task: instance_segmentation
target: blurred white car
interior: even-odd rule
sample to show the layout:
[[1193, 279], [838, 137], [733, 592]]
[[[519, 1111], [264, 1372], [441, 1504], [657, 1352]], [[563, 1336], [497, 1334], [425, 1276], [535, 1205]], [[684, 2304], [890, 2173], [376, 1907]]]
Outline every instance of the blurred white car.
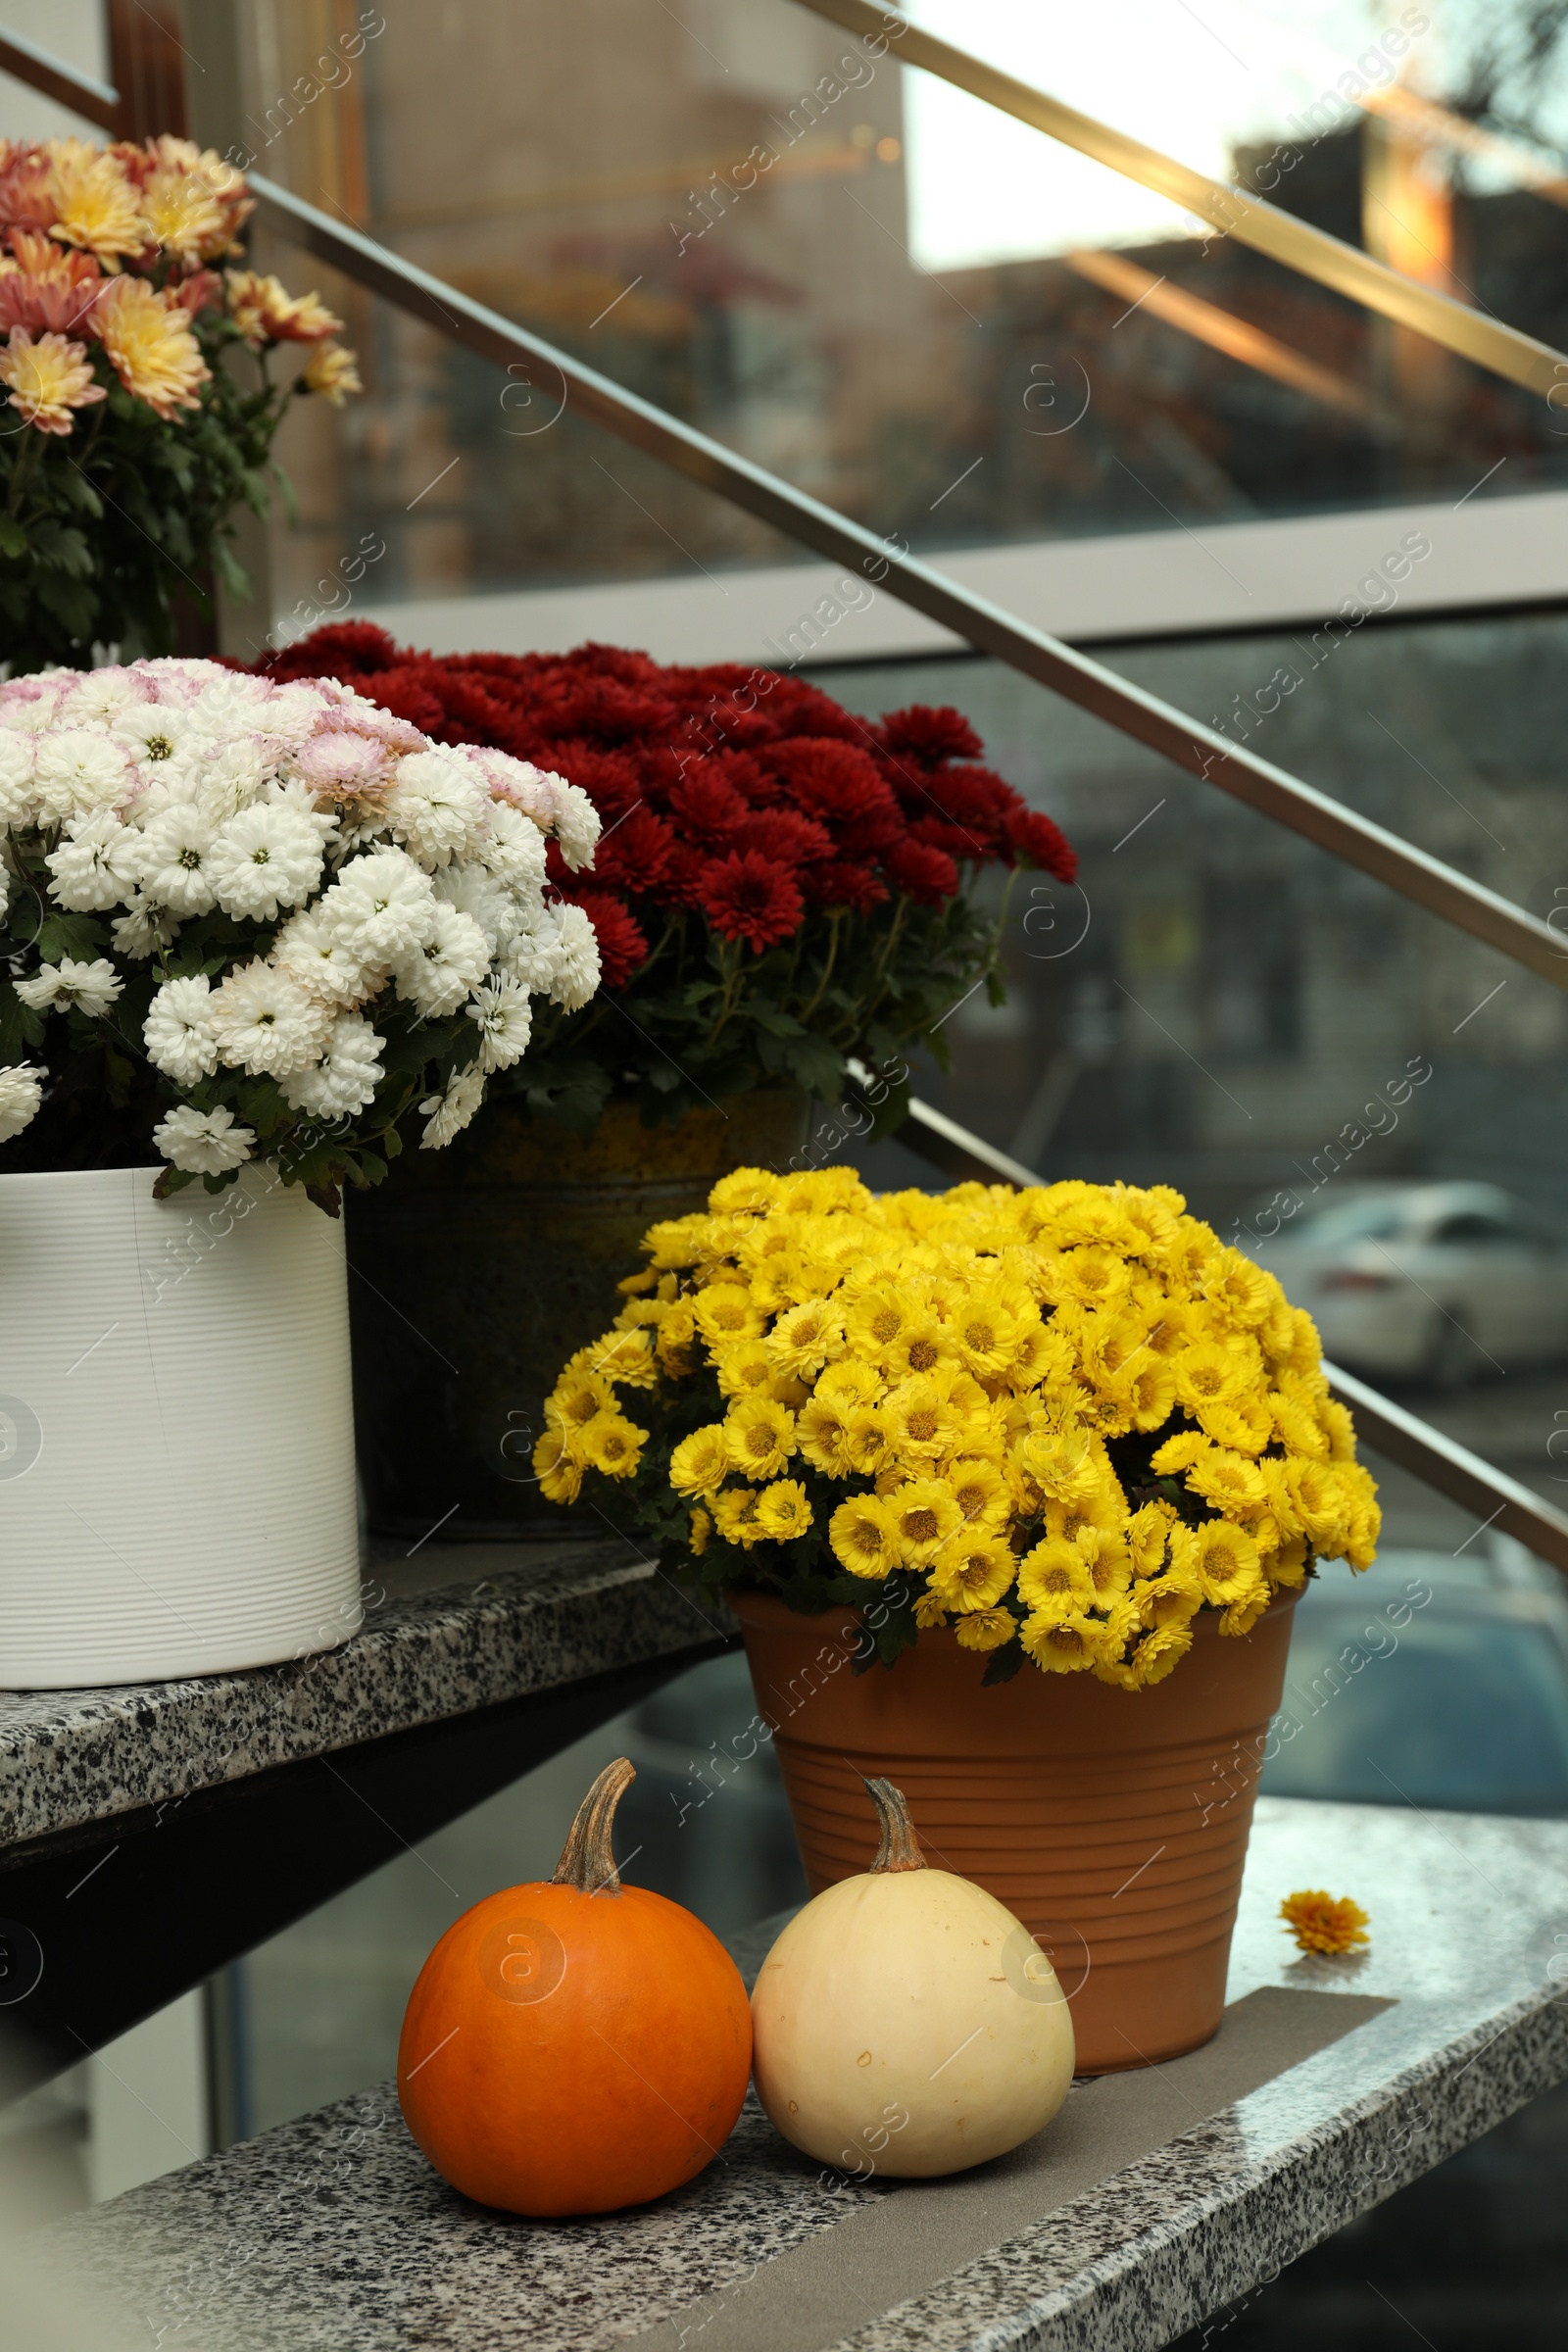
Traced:
[[1527, 1364], [1537, 1364], [1568, 1354], [1568, 1250], [1523, 1204], [1498, 1186], [1475, 1182], [1389, 1182], [1327, 1190], [1287, 1217], [1290, 1193], [1254, 1206], [1238, 1231], [1238, 1246], [1278, 1275], [1293, 1302], [1308, 1310], [1319, 1329], [1326, 1357], [1350, 1369], [1453, 1388]]

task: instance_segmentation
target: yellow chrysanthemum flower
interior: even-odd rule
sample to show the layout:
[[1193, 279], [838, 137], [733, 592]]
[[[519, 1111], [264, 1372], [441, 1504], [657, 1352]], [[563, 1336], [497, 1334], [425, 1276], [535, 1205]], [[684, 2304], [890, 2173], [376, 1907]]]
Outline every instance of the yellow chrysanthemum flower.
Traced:
[[120, 277], [107, 287], [95, 306], [93, 327], [125, 390], [148, 405], [166, 422], [179, 412], [200, 408], [199, 388], [211, 375], [183, 308], [140, 278]]
[[1259, 1553], [1253, 1538], [1225, 1518], [1205, 1520], [1197, 1528], [1178, 1527], [1172, 1531], [1171, 1545], [1174, 1567], [1196, 1577], [1207, 1603], [1222, 1608], [1250, 1592], [1259, 1569]]
[[47, 233], [57, 241], [91, 252], [107, 271], [118, 271], [122, 258], [140, 254], [150, 241], [138, 192], [118, 156], [72, 137], [47, 143], [50, 161], [48, 195], [56, 214]]
[[777, 1206], [783, 1195], [784, 1180], [772, 1172], [755, 1168], [742, 1168], [718, 1180], [710, 1193], [710, 1207], [716, 1214], [763, 1217]]
[[1260, 1566], [1245, 1590], [1237, 1592], [1221, 1613], [1220, 1629], [1223, 1634], [1240, 1637], [1249, 1633], [1273, 1600], [1275, 1592]]
[[1097, 1620], [1082, 1612], [1064, 1613], [1043, 1612], [1029, 1616], [1018, 1636], [1026, 1652], [1042, 1670], [1049, 1672], [1072, 1672], [1092, 1669], [1107, 1657], [1106, 1630]]
[[617, 1386], [650, 1389], [657, 1386], [659, 1374], [651, 1333], [645, 1328], [608, 1332], [590, 1350], [591, 1367]]
[[797, 1480], [779, 1478], [761, 1490], [757, 1501], [755, 1515], [757, 1526], [768, 1540], [785, 1541], [807, 1534], [813, 1522], [813, 1513], [804, 1486]]
[[946, 1626], [949, 1621], [949, 1613], [943, 1605], [939, 1596], [933, 1590], [928, 1589], [917, 1596], [913, 1605], [913, 1614], [917, 1628], [921, 1630], [933, 1630]]
[[713, 1523], [709, 1511], [700, 1508], [690, 1513], [689, 1526], [689, 1546], [694, 1556], [701, 1556], [706, 1549], [712, 1533]]
[[1017, 1568], [1017, 1588], [1021, 1602], [1036, 1614], [1069, 1614], [1092, 1607], [1097, 1599], [1088, 1562], [1076, 1544], [1067, 1539], [1049, 1536], [1024, 1555]]
[[752, 1396], [733, 1403], [723, 1427], [731, 1466], [743, 1476], [766, 1481], [778, 1477], [797, 1448], [795, 1416], [771, 1398]]
[[1096, 1606], [1104, 1610], [1124, 1595], [1132, 1581], [1132, 1564], [1127, 1544], [1120, 1532], [1108, 1533], [1094, 1527], [1084, 1527], [1073, 1539], [1075, 1546], [1083, 1556], [1094, 1592]]
[[957, 1358], [951, 1332], [933, 1310], [929, 1308], [908, 1318], [895, 1341], [880, 1351], [878, 1361], [889, 1383], [900, 1384], [908, 1379], [956, 1368]]
[[676, 1445], [670, 1457], [669, 1482], [676, 1493], [687, 1499], [706, 1499], [717, 1491], [729, 1469], [730, 1461], [725, 1427], [719, 1424], [710, 1424], [692, 1433]]
[[1050, 1296], [1054, 1299], [1071, 1299], [1084, 1306], [1114, 1309], [1130, 1290], [1131, 1276], [1125, 1259], [1113, 1249], [1095, 1242], [1063, 1250], [1050, 1263]]
[[948, 1328], [960, 1364], [975, 1378], [995, 1381], [1004, 1378], [1016, 1354], [1024, 1327], [1024, 1317], [995, 1290], [978, 1292], [954, 1313]]
[[615, 1399], [612, 1385], [601, 1375], [584, 1370], [564, 1375], [547, 1401], [547, 1415], [556, 1416], [570, 1430], [579, 1430], [602, 1409], [614, 1409]]
[[1015, 1446], [1014, 1457], [1022, 1474], [1037, 1487], [1042, 1496], [1054, 1501], [1080, 1498], [1092, 1494], [1100, 1482], [1101, 1470], [1090, 1436], [1080, 1428], [1032, 1433]]
[[722, 1540], [748, 1550], [764, 1537], [755, 1515], [759, 1496], [754, 1489], [726, 1490], [712, 1498], [711, 1508], [715, 1529]]
[[832, 1402], [841, 1408], [847, 1405], [872, 1403], [882, 1395], [885, 1385], [875, 1365], [847, 1356], [829, 1364], [817, 1377], [814, 1394], [818, 1399]]
[[945, 1476], [967, 1527], [989, 1533], [1001, 1533], [1011, 1512], [1012, 1493], [998, 1460], [988, 1457], [962, 1458], [950, 1462]]
[[1200, 1577], [1190, 1568], [1172, 1567], [1157, 1578], [1136, 1583], [1128, 1595], [1141, 1625], [1148, 1629], [1186, 1625], [1203, 1604], [1203, 1592]]
[[945, 1544], [962, 1528], [961, 1515], [947, 1485], [936, 1478], [923, 1477], [906, 1481], [886, 1498], [895, 1534], [899, 1566], [928, 1568]]
[[589, 1465], [613, 1478], [626, 1478], [634, 1475], [648, 1433], [615, 1411], [601, 1411], [582, 1428], [579, 1441], [582, 1457]]
[[560, 1428], [548, 1428], [534, 1447], [532, 1462], [542, 1494], [550, 1501], [561, 1504], [575, 1503], [580, 1494], [584, 1468], [568, 1451], [564, 1434]]
[[1178, 1401], [1193, 1412], [1211, 1402], [1231, 1403], [1246, 1390], [1250, 1370], [1244, 1357], [1217, 1341], [1197, 1341], [1171, 1360]]
[[869, 1494], [839, 1504], [829, 1523], [829, 1544], [836, 1558], [848, 1572], [873, 1581], [883, 1581], [899, 1563], [899, 1535], [894, 1515], [887, 1501]]
[[1256, 1455], [1273, 1441], [1275, 1433], [1273, 1417], [1265, 1398], [1255, 1394], [1242, 1394], [1230, 1402], [1213, 1401], [1198, 1407], [1200, 1426], [1216, 1444], [1232, 1450]]
[[900, 1464], [936, 1463], [957, 1450], [969, 1436], [971, 1423], [952, 1400], [951, 1391], [929, 1375], [915, 1375], [900, 1383], [888, 1396], [880, 1409], [892, 1458]]
[[[1017, 1622], [1006, 1609], [998, 1607], [971, 1612], [960, 1618], [956, 1628], [956, 1637], [958, 1644], [968, 1649], [985, 1652], [1000, 1648], [1011, 1640], [1017, 1629]], [[916, 1615], [918, 1621], [920, 1604], [916, 1603]]]
[[1189, 1470], [1185, 1481], [1188, 1489], [1216, 1509], [1238, 1519], [1267, 1506], [1268, 1487], [1255, 1461], [1243, 1454], [1214, 1446], [1199, 1456]]
[[1335, 1898], [1325, 1890], [1297, 1890], [1282, 1901], [1279, 1917], [1290, 1929], [1299, 1949], [1304, 1953], [1339, 1955], [1368, 1944], [1369, 1914], [1351, 1898]]
[[761, 1339], [765, 1329], [765, 1316], [752, 1298], [748, 1287], [735, 1281], [711, 1284], [697, 1295], [692, 1307], [699, 1331], [712, 1351], [731, 1348], [741, 1342]]
[[1139, 1579], [1159, 1575], [1165, 1563], [1169, 1532], [1178, 1517], [1174, 1507], [1166, 1501], [1156, 1499], [1140, 1507], [1127, 1520], [1126, 1537], [1133, 1573]]
[[812, 1381], [830, 1359], [843, 1352], [845, 1343], [842, 1325], [829, 1300], [809, 1300], [788, 1310], [778, 1318], [766, 1340], [767, 1351], [776, 1371], [808, 1381]]
[[1179, 1475], [1197, 1462], [1209, 1447], [1211, 1442], [1204, 1431], [1199, 1430], [1181, 1431], [1168, 1439], [1152, 1453], [1151, 1460], [1152, 1469], [1159, 1476]]
[[55, 331], [44, 332], [35, 341], [27, 328], [19, 325], [11, 329], [8, 345], [0, 349], [0, 381], [9, 387], [8, 405], [17, 409], [24, 422], [47, 434], [66, 436], [73, 432], [77, 411], [107, 398], [104, 387], [96, 384], [84, 346]]
[[958, 1613], [991, 1609], [1012, 1586], [1017, 1568], [1017, 1560], [1005, 1541], [965, 1530], [938, 1551], [931, 1564], [932, 1590], [940, 1594], [944, 1607]]
[[1188, 1620], [1155, 1627], [1145, 1636], [1132, 1658], [1130, 1688], [1140, 1690], [1153, 1686], [1167, 1678], [1192, 1646], [1193, 1637], [1192, 1622]]

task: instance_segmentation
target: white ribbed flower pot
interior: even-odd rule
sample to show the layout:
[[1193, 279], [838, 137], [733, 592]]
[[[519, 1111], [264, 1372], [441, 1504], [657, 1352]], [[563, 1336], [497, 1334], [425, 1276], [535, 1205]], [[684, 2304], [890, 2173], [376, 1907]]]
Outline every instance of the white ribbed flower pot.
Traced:
[[198, 1183], [160, 1204], [148, 1169], [0, 1174], [0, 1689], [55, 1689], [171, 1679], [274, 1662], [336, 1645], [357, 1628], [360, 1591], [345, 1265], [341, 1227], [263, 1166], [215, 1198]]

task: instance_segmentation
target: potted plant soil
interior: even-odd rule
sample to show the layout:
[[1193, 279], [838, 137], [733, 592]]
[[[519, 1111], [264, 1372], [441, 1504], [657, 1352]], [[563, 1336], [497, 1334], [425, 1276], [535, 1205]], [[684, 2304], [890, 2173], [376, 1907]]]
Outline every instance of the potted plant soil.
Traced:
[[1147, 2064], [1197, 2045], [1216, 2030], [1263, 1741], [1283, 1685], [1294, 1603], [1322, 1557], [1371, 1565], [1380, 1516], [1348, 1411], [1328, 1396], [1315, 1329], [1270, 1275], [1220, 1243], [1172, 1191], [1070, 1182], [1013, 1193], [1001, 1186], [873, 1197], [849, 1169], [788, 1175], [744, 1170], [716, 1185], [705, 1211], [653, 1227], [612, 1327], [567, 1362], [550, 1398], [535, 1466], [552, 1500], [601, 1510], [660, 1544], [661, 1565], [740, 1618], [762, 1718], [772, 1730], [812, 1891], [862, 1866], [861, 1773], [901, 1787], [927, 1852], [1000, 1898], [1047, 1946], [1072, 2006], [1080, 2072]]
[[206, 662], [172, 660], [23, 677], [0, 687], [0, 877], [4, 902], [0, 1034], [0, 1687], [64, 1687], [217, 1672], [331, 1646], [359, 1620], [359, 1572], [341, 1191], [378, 1184], [408, 1139], [428, 1158], [468, 1124], [493, 1077], [522, 1057], [536, 1004], [583, 1005], [598, 982], [598, 945], [580, 909], [545, 904], [547, 841], [585, 860], [599, 827], [583, 796], [516, 760], [448, 748], [335, 683], [274, 685]]
[[[902, 1056], [919, 1043], [943, 1048], [942, 1015], [994, 972], [1000, 918], [984, 888], [995, 869], [1033, 864], [1070, 880], [1074, 857], [1055, 826], [981, 763], [981, 743], [956, 710], [906, 710], [872, 726], [799, 678], [741, 667], [666, 668], [638, 654], [590, 645], [569, 656], [430, 658], [406, 651], [369, 623], [320, 629], [265, 665], [274, 679], [322, 669], [448, 743], [496, 748], [569, 775], [598, 808], [604, 831], [591, 877], [551, 857], [555, 890], [593, 921], [606, 983], [587, 1015], [540, 1022], [532, 1052], [468, 1146], [351, 1208], [356, 1386], [371, 1521], [396, 1533], [561, 1535], [530, 1469], [546, 1394], [561, 1360], [602, 1329], [647, 1227], [700, 1207], [720, 1176], [745, 1164], [786, 1168], [805, 1159], [810, 1096], [836, 1097], [853, 1056], [876, 1072], [863, 1123], [894, 1124], [908, 1088]], [[439, 1346], [417, 1336], [439, 1300]], [[606, 1520], [585, 1513], [580, 1533], [603, 1537]]]

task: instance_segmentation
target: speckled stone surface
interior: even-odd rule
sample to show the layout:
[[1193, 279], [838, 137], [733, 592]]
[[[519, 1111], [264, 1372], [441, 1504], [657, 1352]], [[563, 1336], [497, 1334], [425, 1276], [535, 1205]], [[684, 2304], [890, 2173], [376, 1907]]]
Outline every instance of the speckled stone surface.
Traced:
[[[1040, 2217], [866, 2323], [860, 2315], [810, 2334], [814, 2352], [1152, 2352], [1568, 2074], [1568, 1826], [1264, 1799], [1258, 1807], [1229, 1986], [1233, 2002], [1263, 1986], [1369, 1994], [1391, 2003], [1339, 2039], [1062, 2204], [1043, 2194]], [[39, 2234], [34, 2248], [72, 2279], [103, 2293], [148, 2344], [177, 2339], [191, 2352], [411, 2352], [417, 2346], [597, 2352], [644, 2337], [646, 2352], [730, 2352], [756, 2344], [763, 2291], [788, 2305], [794, 2273], [906, 2197], [947, 2198], [944, 2184], [833, 2184], [781, 2144], [750, 2107], [719, 2160], [678, 2194], [639, 2213], [563, 2224], [530, 2224], [480, 2211], [443, 2187], [416, 2154], [386, 2086], [180, 2172]], [[1273, 1916], [1285, 1891], [1312, 1884], [1358, 1895], [1372, 1913], [1373, 1949], [1357, 1960], [1299, 1961]], [[1109, 2085], [1085, 2085], [1070, 2098], [1093, 2103]]]
[[726, 1617], [696, 1602], [621, 1543], [424, 1545], [408, 1561], [398, 1549], [369, 1563], [365, 1624], [347, 1643], [284, 1665], [178, 1682], [65, 1692], [0, 1692], [0, 1847], [74, 1828], [247, 1775], [690, 1647], [731, 1630]]

